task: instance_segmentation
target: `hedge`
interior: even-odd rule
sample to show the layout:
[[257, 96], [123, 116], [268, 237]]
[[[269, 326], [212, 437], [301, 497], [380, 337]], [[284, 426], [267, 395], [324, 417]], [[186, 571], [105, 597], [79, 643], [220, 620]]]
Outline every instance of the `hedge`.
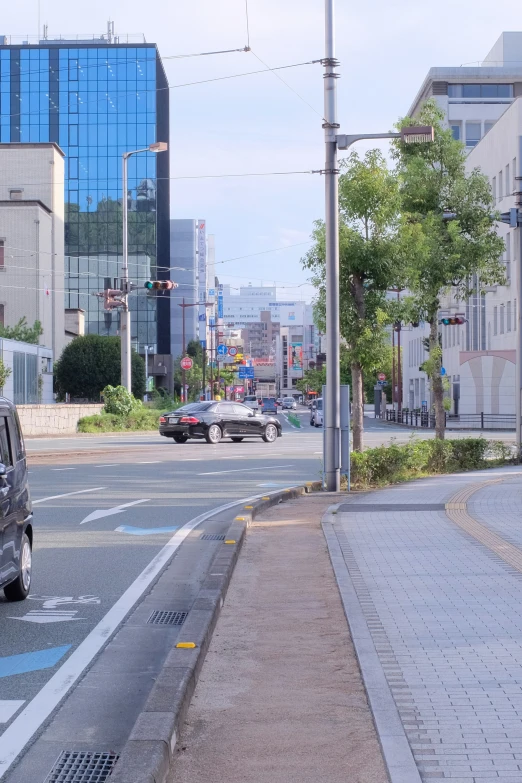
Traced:
[[157, 430], [159, 426], [159, 421], [160, 411], [141, 407], [125, 416], [121, 416], [114, 414], [103, 413], [96, 415], [85, 417], [79, 420], [78, 425], [78, 431], [82, 433], [89, 433], [150, 430]]
[[382, 446], [351, 454], [351, 483], [353, 488], [358, 489], [396, 483], [426, 475], [459, 472], [486, 468], [514, 461], [512, 449], [501, 441], [488, 441], [482, 438], [463, 438], [446, 440], [412, 440], [407, 444]]

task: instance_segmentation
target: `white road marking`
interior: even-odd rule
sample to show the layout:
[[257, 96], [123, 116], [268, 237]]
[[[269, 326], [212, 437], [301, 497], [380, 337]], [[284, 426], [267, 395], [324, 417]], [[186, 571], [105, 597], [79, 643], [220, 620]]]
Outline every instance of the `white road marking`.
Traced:
[[235, 472], [241, 472], [262, 471], [266, 469], [267, 467], [271, 469], [280, 468], [284, 468], [293, 467], [293, 465], [283, 465], [275, 466], [269, 465], [271, 466], [263, 466], [254, 468], [246, 469], [239, 469], [220, 471], [208, 472], [197, 474], [201, 476], [208, 475], [212, 475], [225, 474]]
[[72, 621], [86, 619], [84, 618], [76, 618], [75, 616], [78, 612], [78, 610], [32, 610], [22, 617], [11, 616], [7, 619], [11, 619], [23, 621], [39, 624], [46, 624], [60, 622]]
[[70, 467], [70, 468], [52, 469], [52, 470], [57, 472], [62, 471], [74, 470], [77, 468]]
[[16, 712], [22, 707], [25, 702], [24, 700], [0, 700], [0, 724], [7, 723]]
[[141, 461], [136, 464], [158, 464], [162, 462], [160, 461]]
[[93, 466], [96, 468], [102, 468], [106, 467], [119, 466], [120, 463], [113, 463], [109, 464], [99, 465]]
[[96, 510], [83, 519], [80, 523], [82, 525], [87, 522], [92, 521], [108, 516], [121, 513], [125, 508], [137, 505], [145, 502], [149, 502], [150, 499], [142, 499], [134, 501], [125, 504], [121, 504], [115, 507], [107, 509]]
[[181, 527], [151, 561], [101, 620], [0, 737], [0, 779], [11, 766], [16, 758], [53, 711], [60, 703], [95, 657], [110, 640], [121, 623], [167, 564], [192, 530], [216, 514], [260, 498], [259, 494], [252, 497], [229, 503], [204, 513]]
[[71, 492], [39, 499], [31, 501], [33, 505], [46, 501], [76, 495], [103, 490], [107, 487], [96, 487], [93, 488]]

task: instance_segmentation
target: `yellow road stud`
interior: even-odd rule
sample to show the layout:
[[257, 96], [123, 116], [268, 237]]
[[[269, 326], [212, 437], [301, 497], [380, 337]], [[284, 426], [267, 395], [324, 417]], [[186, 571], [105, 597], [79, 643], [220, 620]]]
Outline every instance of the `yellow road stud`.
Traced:
[[238, 516], [234, 519], [237, 521], [245, 521], [246, 519], [247, 518], [242, 516]]
[[196, 644], [192, 642], [180, 642], [176, 644], [177, 649], [178, 648], [185, 649], [191, 649], [196, 648]]
[[236, 540], [234, 540], [230, 539], [232, 540], [225, 540], [224, 544], [236, 544]]
[[270, 500], [270, 497], [269, 496], [265, 496], [261, 498], [263, 501]]
[[248, 509], [252, 509], [255, 508], [251, 505], [247, 505], [243, 508]]

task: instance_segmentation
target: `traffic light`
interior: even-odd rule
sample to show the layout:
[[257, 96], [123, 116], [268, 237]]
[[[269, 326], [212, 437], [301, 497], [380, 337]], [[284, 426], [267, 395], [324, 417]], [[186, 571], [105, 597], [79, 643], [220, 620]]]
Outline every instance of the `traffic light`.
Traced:
[[104, 310], [111, 310], [122, 306], [122, 302], [120, 298], [116, 299], [115, 297], [121, 297], [122, 291], [118, 289], [107, 289], [103, 292], [104, 306]]
[[144, 284], [144, 288], [148, 290], [161, 290], [159, 291], [171, 290], [178, 287], [178, 283], [176, 283], [170, 280], [157, 280], [153, 281], [146, 281]]
[[468, 318], [467, 320], [464, 316], [456, 315], [458, 316], [444, 317], [439, 320], [439, 324], [446, 325], [461, 325], [467, 322]]

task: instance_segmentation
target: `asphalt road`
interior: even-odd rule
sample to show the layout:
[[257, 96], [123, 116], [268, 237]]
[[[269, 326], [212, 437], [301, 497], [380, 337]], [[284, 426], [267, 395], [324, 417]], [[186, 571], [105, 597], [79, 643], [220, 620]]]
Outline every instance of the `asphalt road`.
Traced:
[[[35, 517], [35, 537], [32, 593], [27, 601], [13, 604], [0, 599], [0, 779], [11, 781], [16, 765], [2, 777], [2, 757], [8, 752], [18, 717], [23, 728], [24, 711], [46, 694], [46, 686], [115, 607], [127, 591], [181, 529], [194, 518], [227, 503], [321, 477], [321, 432], [294, 429], [283, 419], [284, 435], [274, 445], [254, 440], [236, 444], [226, 440], [215, 446], [200, 442], [178, 444], [154, 434], [89, 438], [89, 448], [81, 448], [87, 439], [81, 437], [48, 441], [28, 441], [30, 481]], [[209, 545], [198, 547], [191, 538], [176, 552], [177, 567], [183, 568], [183, 560], [192, 557], [190, 573], [196, 584], [204, 576], [212, 550]], [[201, 533], [223, 532], [229, 521], [225, 517], [222, 523], [201, 524]], [[130, 717], [140, 698], [138, 688], [133, 702], [124, 708]], [[44, 462], [35, 456], [37, 449], [55, 455]], [[85, 670], [89, 669], [93, 660], [85, 660]], [[45, 710], [38, 712], [44, 724]], [[23, 752], [32, 745], [31, 738]], [[104, 720], [101, 712], [97, 722]]]

